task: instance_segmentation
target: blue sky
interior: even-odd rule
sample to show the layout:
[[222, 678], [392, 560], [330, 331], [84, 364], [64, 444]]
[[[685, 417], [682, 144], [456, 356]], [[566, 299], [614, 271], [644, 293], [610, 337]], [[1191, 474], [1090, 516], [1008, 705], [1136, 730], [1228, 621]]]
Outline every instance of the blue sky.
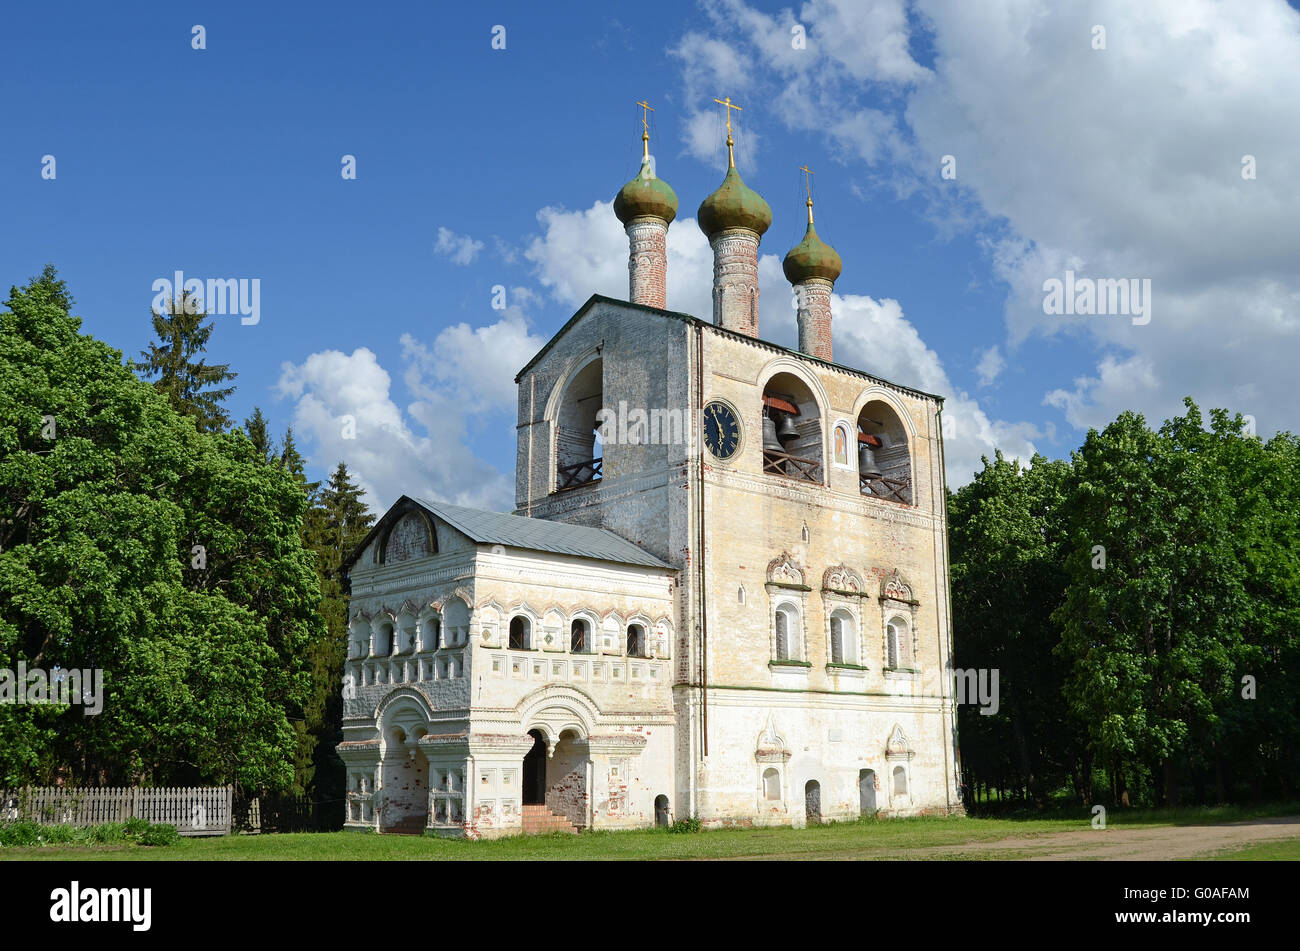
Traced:
[[[670, 231], [669, 306], [707, 317], [707, 250], [693, 216], [726, 167], [718, 95], [738, 101], [738, 167], [774, 208], [774, 225], [764, 238], [762, 337], [790, 345], [795, 327], [778, 261], [803, 234], [801, 163], [813, 167], [819, 232], [845, 260], [836, 298], [836, 355], [845, 362], [949, 397], [951, 479], [959, 484], [992, 447], [1062, 456], [1125, 407], [1162, 419], [1187, 395], [1253, 415], [1262, 434], [1298, 425], [1290, 382], [1300, 346], [1296, 180], [1300, 180], [1300, 17], [1284, 3], [1122, 2], [819, 0], [787, 7], [714, 0], [701, 4], [315, 4], [309, 10], [262, 3], [12, 4], [3, 12], [5, 135], [0, 149], [2, 281], [18, 285], [52, 260], [69, 283], [86, 331], [133, 356], [148, 343], [153, 281], [173, 275], [261, 279], [260, 323], [219, 316], [209, 357], [240, 372], [230, 410], [241, 419], [260, 404], [278, 433], [292, 422], [316, 478], [346, 457], [380, 505], [404, 491], [499, 508], [512, 504], [514, 447], [513, 374], [593, 290], [626, 297], [625, 243], [607, 204], [639, 164], [639, 97], [654, 105], [652, 146], [660, 173], [680, 196], [679, 218]], [[1044, 315], [1042, 283], [1069, 268], [1084, 276], [1152, 280], [1152, 322]], [[357, 416], [358, 438], [341, 439], [338, 417]], [[356, 156], [356, 180], [340, 177], [342, 156]], [[493, 286], [507, 287], [507, 310], [491, 308]], [[942, 156], [955, 156], [957, 179], [940, 177]], [[191, 48], [193, 25], [205, 27], [206, 50]], [[55, 156], [56, 178], [41, 178], [43, 155]], [[492, 49], [493, 26], [505, 26], [505, 50]], [[1256, 159], [1257, 178], [1242, 178], [1245, 155]]]

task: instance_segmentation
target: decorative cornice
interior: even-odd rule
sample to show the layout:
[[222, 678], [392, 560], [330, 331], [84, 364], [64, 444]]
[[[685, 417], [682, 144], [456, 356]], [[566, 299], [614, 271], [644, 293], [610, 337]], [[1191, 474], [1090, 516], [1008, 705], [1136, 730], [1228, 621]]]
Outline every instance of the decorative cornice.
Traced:
[[633, 733], [596, 734], [587, 739], [589, 753], [608, 754], [628, 753], [639, 754], [647, 744], [647, 739], [644, 735]]
[[906, 525], [933, 531], [937, 517], [923, 509], [849, 493], [836, 491], [822, 484], [802, 483], [779, 475], [767, 475], [714, 465], [706, 466], [706, 484], [727, 489], [740, 489], [798, 504], [809, 505], [843, 511], [855, 517], [868, 518], [881, 522]]

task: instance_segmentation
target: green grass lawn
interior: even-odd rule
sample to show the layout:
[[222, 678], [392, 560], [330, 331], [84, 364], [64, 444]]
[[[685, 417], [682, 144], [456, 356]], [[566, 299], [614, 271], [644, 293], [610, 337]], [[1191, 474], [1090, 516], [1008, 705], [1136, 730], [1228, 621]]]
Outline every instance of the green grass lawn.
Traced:
[[1239, 850], [1220, 853], [1213, 856], [1213, 860], [1256, 861], [1300, 861], [1300, 839], [1294, 838], [1258, 844]]
[[[153, 860], [308, 860], [725, 859], [755, 856], [836, 859], [941, 859], [1022, 857], [1020, 852], [964, 853], [963, 845], [1014, 837], [1088, 829], [1092, 815], [1080, 809], [1075, 817], [1021, 818], [926, 817], [837, 823], [808, 829], [733, 829], [681, 834], [658, 830], [584, 833], [580, 835], [521, 836], [480, 842], [346, 832], [184, 839], [176, 846], [157, 848], [132, 845], [12, 847], [0, 849], [0, 859]], [[1223, 822], [1300, 813], [1300, 804], [1292, 803], [1255, 808], [1223, 807], [1171, 811], [1133, 810], [1107, 815], [1108, 828]], [[1298, 858], [1300, 839], [1245, 850], [1249, 853], [1279, 850], [1278, 854], [1237, 854], [1223, 857]]]

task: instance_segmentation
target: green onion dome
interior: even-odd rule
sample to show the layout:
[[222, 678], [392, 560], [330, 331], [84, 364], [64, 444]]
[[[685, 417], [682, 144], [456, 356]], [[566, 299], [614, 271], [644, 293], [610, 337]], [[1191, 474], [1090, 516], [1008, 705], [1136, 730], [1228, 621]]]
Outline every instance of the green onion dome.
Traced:
[[812, 223], [810, 206], [810, 218], [805, 236], [801, 242], [788, 252], [783, 261], [783, 269], [788, 281], [793, 285], [800, 284], [810, 278], [820, 278], [834, 282], [842, 272], [842, 259], [834, 249], [819, 238]]
[[659, 218], [670, 224], [677, 213], [678, 201], [674, 191], [665, 181], [654, 176], [651, 159], [647, 156], [643, 160], [640, 171], [637, 176], [622, 187], [614, 199], [613, 208], [616, 215], [622, 223], [626, 224], [634, 218], [647, 216]]
[[706, 198], [699, 207], [697, 218], [701, 230], [710, 238], [721, 231], [734, 228], [744, 228], [761, 235], [770, 227], [772, 219], [771, 208], [763, 198], [745, 184], [732, 164], [719, 188]]

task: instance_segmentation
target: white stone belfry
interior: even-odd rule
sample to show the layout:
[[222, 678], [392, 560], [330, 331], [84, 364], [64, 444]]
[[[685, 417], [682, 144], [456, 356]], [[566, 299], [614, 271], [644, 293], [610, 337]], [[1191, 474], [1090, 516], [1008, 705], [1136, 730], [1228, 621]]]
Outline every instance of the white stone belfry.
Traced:
[[[700, 207], [699, 220], [715, 255], [713, 317], [666, 312], [666, 236], [677, 198], [654, 174], [647, 147], [641, 173], [619, 191], [613, 206], [629, 237], [630, 302], [594, 294], [515, 376], [519, 394], [513, 516], [402, 495], [341, 565], [351, 591], [340, 756], [347, 768], [346, 827], [474, 838], [587, 829], [641, 828], [695, 817], [706, 826], [810, 826], [820, 822], [961, 811], [947, 549], [947, 516], [939, 397], [830, 362], [830, 292], [841, 262], [809, 224], [806, 237], [785, 259], [785, 274], [800, 296], [800, 351], [758, 339], [758, 243], [771, 221], [770, 207], [730, 167], [722, 184]], [[596, 438], [600, 408], [645, 408], [656, 438]]]

